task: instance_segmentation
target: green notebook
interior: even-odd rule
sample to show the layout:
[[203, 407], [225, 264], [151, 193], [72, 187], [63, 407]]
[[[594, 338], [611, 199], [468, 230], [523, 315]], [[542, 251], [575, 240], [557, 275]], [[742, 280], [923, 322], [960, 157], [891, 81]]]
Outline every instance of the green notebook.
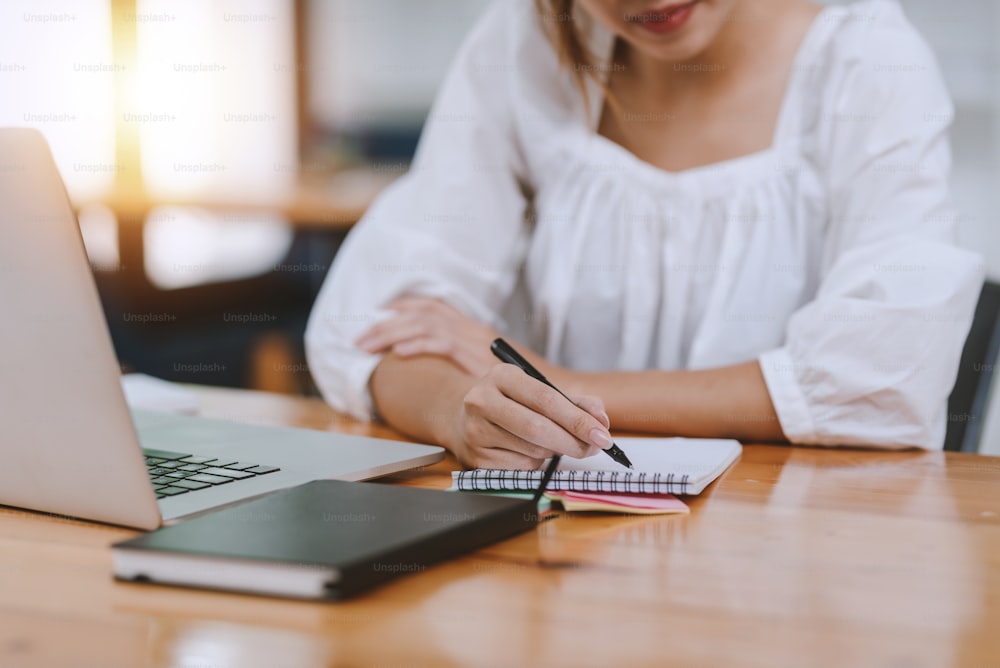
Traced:
[[323, 480], [285, 490], [160, 529], [113, 546], [115, 578], [124, 580], [310, 599], [337, 599], [351, 596], [393, 578], [424, 571], [432, 564], [535, 528], [539, 514], [532, 500], [476, 494], [460, 494], [382, 484]]

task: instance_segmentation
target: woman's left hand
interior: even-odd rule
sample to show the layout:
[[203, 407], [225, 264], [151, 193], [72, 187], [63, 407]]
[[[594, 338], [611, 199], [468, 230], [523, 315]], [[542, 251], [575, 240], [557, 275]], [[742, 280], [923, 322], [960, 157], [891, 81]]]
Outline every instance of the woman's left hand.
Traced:
[[465, 315], [450, 305], [438, 299], [424, 297], [406, 296], [393, 301], [388, 306], [396, 315], [372, 327], [356, 341], [356, 345], [372, 354], [391, 352], [403, 358], [421, 355], [434, 355], [446, 358], [477, 378], [486, 374], [498, 361], [490, 352], [490, 345], [499, 335], [495, 330]]

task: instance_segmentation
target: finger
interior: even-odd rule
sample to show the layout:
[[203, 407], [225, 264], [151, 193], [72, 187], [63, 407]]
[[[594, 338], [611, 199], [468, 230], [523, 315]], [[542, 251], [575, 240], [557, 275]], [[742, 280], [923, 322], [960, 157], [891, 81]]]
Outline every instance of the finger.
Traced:
[[399, 342], [426, 335], [430, 327], [428, 323], [419, 319], [408, 316], [399, 316], [378, 324], [373, 327], [356, 341], [356, 345], [370, 353], [382, 352]]
[[519, 469], [536, 468], [545, 459], [552, 456], [552, 451], [523, 440], [489, 420], [489, 413], [504, 413], [497, 407], [511, 402], [500, 394], [495, 387], [477, 386], [466, 395], [465, 408], [467, 419], [464, 430], [463, 439], [465, 446], [460, 454], [460, 459], [464, 465], [482, 468], [515, 468]]
[[597, 448], [576, 438], [548, 417], [514, 401], [507, 401], [501, 410], [489, 416], [497, 425], [520, 439], [551, 451], [577, 458], [583, 458], [597, 453]]
[[[531, 417], [530, 422], [531, 434], [520, 434], [530, 441], [574, 457], [585, 457], [593, 454], [592, 447], [603, 449], [610, 447], [612, 440], [608, 428], [586, 410], [580, 408], [554, 389], [528, 376], [511, 364], [499, 364], [490, 371], [496, 375], [497, 386], [503, 394], [518, 404], [547, 419], [543, 422]], [[556, 425], [572, 438], [571, 442], [559, 436], [559, 430], [553, 430], [547, 422]], [[539, 441], [543, 437], [552, 441]], [[568, 448], [567, 443], [574, 443]]]
[[425, 300], [422, 298], [408, 295], [397, 298], [386, 304], [385, 308], [397, 312], [402, 312], [412, 310]]
[[496, 359], [487, 353], [477, 347], [469, 345], [458, 345], [452, 356], [455, 362], [470, 374], [479, 378], [484, 377], [496, 363]]
[[576, 405], [589, 413], [599, 420], [606, 428], [610, 428], [610, 419], [606, 412], [603, 402], [600, 398], [592, 395], [570, 395], [570, 398]]
[[434, 309], [436, 305], [443, 304], [441, 300], [434, 298], [424, 297], [413, 295], [405, 295], [394, 300], [387, 305], [387, 308], [399, 312], [425, 312]]
[[396, 343], [392, 347], [392, 352], [401, 357], [412, 357], [420, 355], [434, 355], [446, 358], [453, 362], [469, 374], [479, 378], [485, 375], [493, 365], [494, 360], [486, 357], [472, 350], [467, 346], [460, 346], [452, 337], [445, 338], [432, 336], [420, 336]]
[[424, 354], [448, 357], [453, 347], [452, 341], [431, 335], [420, 335], [394, 344], [392, 348], [393, 352], [403, 357], [410, 357]]
[[386, 331], [390, 331], [397, 326], [401, 316], [396, 315], [378, 323], [369, 328], [354, 340], [355, 345], [362, 347], [367, 343], [371, 341], [380, 339]]
[[553, 451], [525, 440], [494, 423], [487, 423], [481, 432], [483, 436], [480, 440], [479, 449], [483, 457], [497, 461], [507, 461], [511, 459], [511, 453], [518, 459], [526, 459], [535, 462], [534, 467], [553, 455]]
[[[596, 452], [591, 444], [576, 437], [552, 419], [552, 415], [542, 413], [536, 408], [529, 408], [524, 402], [530, 401], [534, 385], [541, 385], [544, 389], [554, 392], [551, 388], [541, 384], [515, 367], [499, 363], [491, 369], [481, 386], [475, 388], [466, 395], [466, 413], [478, 414], [499, 427], [528, 442], [560, 454], [581, 458]], [[563, 410], [569, 410], [582, 416], [603, 430], [601, 424], [591, 415], [575, 406], [560, 394], [555, 393], [567, 407]], [[507, 374], [505, 367], [509, 367], [516, 374]]]

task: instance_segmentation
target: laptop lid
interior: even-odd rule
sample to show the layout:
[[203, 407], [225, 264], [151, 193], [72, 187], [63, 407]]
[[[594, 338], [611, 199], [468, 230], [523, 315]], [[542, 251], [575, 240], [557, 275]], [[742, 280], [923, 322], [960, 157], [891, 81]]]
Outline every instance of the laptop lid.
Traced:
[[0, 443], [0, 504], [149, 529], [160, 525], [160, 514], [120, 383], [120, 373], [80, 232], [60, 177], [43, 136], [37, 130], [0, 128], [0, 413], [5, 430]]
[[[80, 232], [56, 167], [41, 134], [31, 129], [0, 129], [0, 411], [6, 431], [0, 445], [0, 504], [146, 529], [261, 494], [321, 478], [361, 480], [434, 463], [445, 456], [440, 447], [302, 429], [255, 426], [197, 417], [131, 413], [123, 396], [118, 365]], [[280, 471], [156, 500], [140, 446], [279, 467]]]

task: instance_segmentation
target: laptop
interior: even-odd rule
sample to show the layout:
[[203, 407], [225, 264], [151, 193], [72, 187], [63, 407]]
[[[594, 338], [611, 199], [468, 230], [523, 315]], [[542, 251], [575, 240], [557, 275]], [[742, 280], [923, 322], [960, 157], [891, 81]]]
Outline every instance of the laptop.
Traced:
[[32, 129], [0, 129], [0, 425], [0, 504], [142, 529], [148, 529], [264, 494], [319, 479], [364, 480], [438, 462], [445, 452], [439, 447], [309, 430], [256, 426], [200, 417], [129, 410], [122, 391], [119, 368], [80, 232], [63, 184], [42, 134]]

